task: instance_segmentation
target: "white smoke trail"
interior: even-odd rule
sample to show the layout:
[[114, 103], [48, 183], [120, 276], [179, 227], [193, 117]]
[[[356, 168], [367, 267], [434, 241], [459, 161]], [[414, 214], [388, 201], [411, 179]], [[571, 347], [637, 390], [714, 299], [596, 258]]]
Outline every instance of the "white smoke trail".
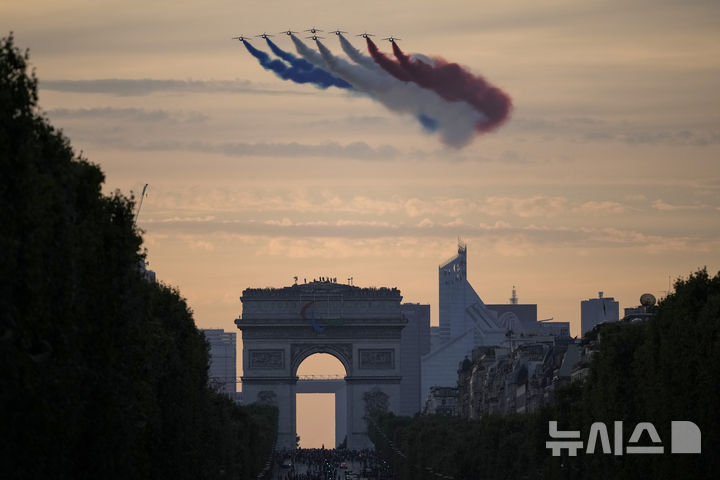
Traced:
[[382, 69], [370, 56], [364, 55], [349, 42], [343, 35], [339, 35], [341, 46], [346, 55], [352, 60], [357, 63], [371, 69]]
[[297, 51], [305, 60], [342, 78], [349, 83], [360, 93], [366, 94], [392, 111], [418, 117], [422, 116], [431, 118], [437, 122], [437, 131], [443, 143], [458, 148], [465, 146], [476, 134], [475, 125], [486, 120], [481, 114], [464, 102], [448, 102], [430, 90], [424, 89], [413, 83], [400, 81], [386, 72], [368, 56], [364, 56], [357, 50], [340, 34], [340, 40], [346, 55], [358, 63], [353, 63], [335, 55], [319, 41], [316, 41], [320, 53], [309, 47], [295, 35], [290, 35]]
[[[330, 50], [319, 41], [316, 41], [318, 48], [327, 68], [338, 76], [351, 78], [357, 83], [359, 87], [371, 94], [380, 95], [385, 91], [398, 89], [404, 87], [405, 83], [400, 81], [383, 71], [372, 70], [356, 64], [351, 63], [342, 58], [334, 56]], [[393, 101], [389, 97], [388, 101]]]
[[465, 102], [448, 102], [432, 91], [423, 88], [414, 83], [400, 81], [383, 70], [371, 57], [363, 55], [348, 42], [343, 36], [339, 35], [343, 50], [356, 64], [348, 62], [342, 58], [335, 56], [320, 42], [316, 42], [326, 66], [338, 76], [364, 90], [375, 99], [393, 111], [427, 116], [435, 120], [438, 126], [437, 130], [445, 144], [459, 148], [469, 143], [476, 134], [476, 125], [487, 120], [484, 116]]
[[307, 61], [319, 68], [328, 69], [328, 65], [320, 54], [314, 50], [310, 48], [303, 42], [293, 34], [289, 35], [295, 45], [297, 52]]

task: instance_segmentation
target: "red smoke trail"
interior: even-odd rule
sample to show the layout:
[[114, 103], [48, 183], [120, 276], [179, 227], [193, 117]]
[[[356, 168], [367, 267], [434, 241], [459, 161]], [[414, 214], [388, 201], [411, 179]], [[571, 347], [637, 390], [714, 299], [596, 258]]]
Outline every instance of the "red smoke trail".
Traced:
[[368, 39], [368, 48], [373, 58], [380, 66], [393, 75], [400, 78], [394, 70], [402, 70], [401, 75], [423, 87], [434, 91], [444, 99], [450, 101], [465, 101], [487, 117], [489, 121], [477, 124], [478, 131], [483, 132], [492, 130], [500, 126], [508, 117], [512, 108], [512, 102], [509, 96], [500, 89], [489, 84], [484, 78], [475, 75], [465, 70], [456, 63], [449, 63], [443, 59], [437, 58], [433, 66], [418, 59], [412, 59], [408, 56], [393, 42], [393, 50], [397, 62], [390, 59], [377, 50], [376, 46]]
[[369, 37], [366, 37], [367, 44], [369, 52], [374, 60], [385, 70], [399, 80], [407, 82], [413, 80], [409, 74], [395, 61], [389, 58], [383, 54]]
[[508, 118], [512, 107], [512, 102], [509, 96], [498, 88], [491, 85], [483, 78], [475, 75], [465, 70], [456, 63], [449, 63], [443, 59], [436, 57], [434, 66], [417, 59], [412, 59], [403, 52], [396, 43], [392, 41], [394, 54], [402, 68], [409, 73], [413, 81], [426, 88], [431, 89], [447, 100], [451, 101], [464, 100], [488, 117], [489, 122], [478, 126], [479, 131], [488, 131], [498, 127]]

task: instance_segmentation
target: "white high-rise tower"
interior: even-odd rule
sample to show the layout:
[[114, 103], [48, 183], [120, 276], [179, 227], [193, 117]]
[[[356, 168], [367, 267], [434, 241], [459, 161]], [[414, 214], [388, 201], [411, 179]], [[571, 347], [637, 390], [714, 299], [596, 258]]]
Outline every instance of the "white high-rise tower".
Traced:
[[427, 397], [431, 386], [455, 386], [457, 379], [457, 366], [466, 356], [470, 355], [474, 347], [484, 345], [500, 345], [505, 338], [505, 331], [496, 324], [497, 314], [488, 309], [467, 280], [467, 246], [462, 242], [458, 242], [458, 254], [439, 266], [439, 335], [432, 351], [422, 358], [422, 387], [423, 403]]

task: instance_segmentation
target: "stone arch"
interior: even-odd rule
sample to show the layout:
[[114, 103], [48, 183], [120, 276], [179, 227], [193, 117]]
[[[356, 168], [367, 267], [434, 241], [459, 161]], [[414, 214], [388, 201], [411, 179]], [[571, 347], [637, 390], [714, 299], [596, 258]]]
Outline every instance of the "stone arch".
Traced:
[[[244, 397], [250, 401], [261, 398], [269, 400], [274, 392], [278, 407], [278, 448], [294, 448], [296, 441], [296, 393], [303, 388], [301, 382], [338, 382], [338, 380], [300, 380], [297, 375], [300, 364], [310, 356], [318, 353], [329, 354], [340, 362], [346, 373], [343, 383], [344, 397], [335, 398], [344, 408], [346, 421], [342, 423], [350, 450], [371, 447], [364, 410], [363, 395], [376, 387], [388, 396], [387, 402], [391, 411], [399, 403], [402, 374], [399, 361], [400, 357], [401, 331], [407, 323], [400, 310], [401, 293], [395, 288], [364, 288], [327, 281], [313, 282], [280, 288], [245, 289], [241, 298], [243, 306], [242, 316], [234, 322], [242, 332], [243, 354], [243, 367], [242, 387]], [[322, 310], [308, 316], [307, 305], [319, 298], [324, 302]], [[333, 385], [311, 387], [331, 389]], [[318, 329], [318, 320], [324, 327]]]
[[343, 366], [347, 376], [352, 376], [352, 344], [295, 344], [291, 345], [291, 351], [290, 374], [293, 377], [297, 377], [297, 371], [299, 367], [306, 358], [318, 353], [323, 353], [331, 355], [337, 359]]

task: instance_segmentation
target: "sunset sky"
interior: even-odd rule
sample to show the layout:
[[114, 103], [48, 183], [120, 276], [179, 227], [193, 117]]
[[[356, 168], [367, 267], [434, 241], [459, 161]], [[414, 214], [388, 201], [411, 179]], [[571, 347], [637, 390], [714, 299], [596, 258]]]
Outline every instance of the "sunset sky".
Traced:
[[[506, 303], [515, 284], [522, 303], [538, 303], [539, 317], [571, 322], [572, 334], [579, 335], [580, 301], [603, 291], [625, 307], [636, 306], [642, 292], [665, 296], [669, 281], [705, 266], [713, 273], [720, 269], [720, 5], [715, 1], [402, 1], [166, 1], [5, 1], [0, 4], [2, 35], [14, 30], [17, 46], [28, 48], [40, 83], [40, 105], [52, 123], [67, 133], [74, 147], [106, 172], [106, 191], [140, 192], [145, 183], [151, 185], [137, 224], [143, 229], [150, 265], [161, 281], [177, 286], [189, 302], [199, 327], [234, 330], [233, 320], [241, 313], [240, 294], [246, 287], [287, 286], [298, 278], [334, 277], [361, 286], [398, 286], [406, 301], [432, 304], [432, 323], [437, 323], [437, 265], [455, 253], [458, 236], [468, 243], [468, 278], [485, 303]], [[234, 36], [313, 28], [344, 30], [354, 46], [366, 52], [362, 32], [397, 36], [404, 51], [456, 61], [510, 94], [515, 106], [510, 120], [497, 131], [480, 136], [464, 149], [450, 149], [422, 130], [414, 117], [395, 114], [365, 96], [282, 81], [263, 69]], [[272, 37], [281, 48], [296, 52], [288, 36]], [[322, 40], [336, 54], [342, 53], [334, 34]], [[259, 37], [251, 44], [268, 52]], [[378, 41], [380, 48], [390, 54], [390, 44]]]

